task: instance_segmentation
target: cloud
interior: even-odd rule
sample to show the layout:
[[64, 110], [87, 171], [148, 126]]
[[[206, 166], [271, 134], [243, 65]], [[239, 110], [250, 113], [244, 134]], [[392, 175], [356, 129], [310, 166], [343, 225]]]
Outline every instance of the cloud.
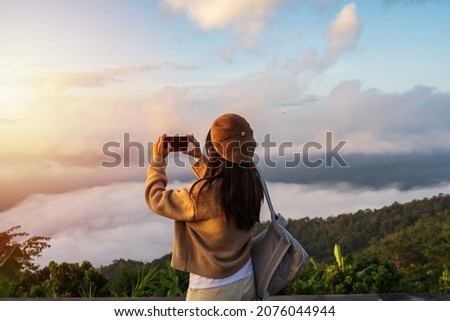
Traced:
[[144, 73], [152, 71], [164, 69], [175, 70], [191, 70], [197, 68], [195, 65], [184, 65], [168, 61], [164, 61], [159, 63], [149, 64], [126, 65], [110, 67], [106, 67], [90, 70], [76, 70], [72, 71], [64, 70], [60, 70], [54, 67], [47, 65], [24, 63], [8, 66], [13, 71], [11, 76], [2, 80], [0, 77], [0, 85], [26, 85], [42, 89], [47, 92], [53, 94], [58, 94], [69, 88], [92, 88], [101, 87], [113, 82], [119, 82], [131, 74], [138, 73]]
[[38, 193], [43, 194], [58, 194], [98, 186], [102, 186], [110, 184], [113, 182], [120, 182], [132, 180], [142, 182], [145, 178], [145, 168], [141, 168], [135, 167], [125, 168], [121, 166], [117, 168], [108, 168], [100, 167], [100, 163], [95, 164], [95, 166], [77, 166], [58, 163], [57, 158], [53, 161], [36, 161], [18, 164], [6, 164], [0, 171], [0, 190], [2, 191], [0, 201], [0, 213], [13, 207], [31, 195]]
[[325, 146], [325, 133], [329, 131], [333, 132], [335, 140], [345, 140], [349, 142], [343, 147], [344, 153], [382, 154], [425, 153], [450, 149], [450, 144], [447, 138], [450, 134], [450, 111], [447, 107], [450, 103], [450, 93], [440, 92], [431, 87], [417, 86], [403, 93], [395, 93], [383, 92], [375, 88], [363, 89], [359, 81], [342, 81], [327, 96], [310, 98], [303, 96], [302, 87], [294, 80], [292, 75], [280, 73], [279, 70], [268, 70], [250, 80], [227, 87], [215, 98], [216, 105], [245, 115], [252, 122], [260, 143], [267, 133], [271, 133], [274, 140], [292, 142], [301, 146], [310, 141], [316, 141]]
[[375, 154], [430, 153], [450, 149], [450, 144], [447, 138], [450, 134], [450, 93], [440, 92], [433, 87], [417, 86], [405, 92], [399, 93], [383, 92], [375, 88], [363, 89], [361, 82], [354, 80], [340, 82], [328, 95], [320, 97], [308, 97], [303, 95], [303, 88], [292, 74], [282, 72], [276, 68], [268, 68], [266, 71], [225, 87], [217, 96], [211, 98], [209, 105], [217, 113], [228, 111], [240, 113], [249, 119], [260, 143], [267, 133], [271, 133], [273, 139], [279, 142], [292, 142], [298, 147], [297, 151], [302, 152], [302, 145], [314, 140], [325, 146], [325, 132], [332, 131], [335, 141], [344, 140], [349, 141], [342, 150], [347, 154]]
[[[307, 155], [306, 153], [300, 155], [301, 148], [299, 154], [298, 161], [293, 167], [293, 157], [289, 150], [285, 150], [285, 157], [271, 155], [270, 159], [260, 163], [260, 167], [267, 180], [272, 182], [299, 183], [306, 185], [321, 185], [326, 186], [344, 183], [356, 188], [367, 188], [378, 190], [394, 187], [400, 190], [408, 190], [440, 185], [450, 182], [450, 169], [447, 164], [450, 157], [450, 151], [444, 151], [427, 153], [379, 154], [345, 154], [345, 144], [339, 156], [347, 166], [341, 166], [336, 159], [330, 158], [328, 165], [323, 153], [314, 153], [315, 149]], [[305, 159], [311, 162], [321, 162], [318, 167], [308, 167]], [[337, 145], [337, 141], [333, 141], [333, 146]], [[272, 162], [272, 166], [267, 165]]]
[[[130, 142], [142, 143], [143, 149], [143, 162], [148, 162], [148, 145], [162, 133], [173, 134], [195, 133], [199, 140], [203, 141], [212, 122], [218, 115], [227, 112], [237, 112], [249, 119], [260, 142], [269, 131], [277, 142], [291, 141], [300, 147], [312, 139], [325, 145], [325, 131], [332, 131], [336, 140], [348, 140], [342, 151], [347, 154], [355, 153], [374, 154], [425, 153], [449, 149], [450, 113], [447, 107], [450, 103], [450, 95], [428, 87], [418, 86], [404, 93], [385, 93], [373, 88], [362, 91], [360, 81], [341, 82], [328, 96], [301, 99], [302, 89], [290, 75], [269, 70], [261, 74], [223, 87], [221, 91], [207, 98], [198, 98], [191, 90], [174, 87], [166, 87], [142, 102], [106, 101], [100, 104], [87, 98], [67, 104], [64, 110], [50, 108], [42, 113], [41, 119], [30, 116], [26, 123], [16, 122], [0, 128], [0, 134], [15, 138], [0, 142], [0, 157], [3, 163], [16, 173], [13, 177], [20, 178], [25, 165], [32, 169], [29, 174], [40, 182], [42, 178], [38, 173], [45, 173], [49, 177], [47, 170], [62, 168], [57, 172], [62, 174], [66, 166], [69, 173], [74, 168], [98, 168], [102, 160], [111, 160], [101, 153], [105, 143], [111, 141], [119, 143], [120, 147], [111, 150], [120, 154], [123, 160], [123, 153], [131, 152], [132, 168], [138, 165], [138, 150], [125, 141], [124, 133], [129, 133]], [[80, 106], [93, 106], [93, 108], [80, 111]], [[99, 170], [98, 175], [104, 184], [103, 171]], [[91, 175], [93, 181], [97, 175]]]
[[[37, 261], [42, 265], [46, 265], [50, 260], [72, 262], [90, 261], [97, 266], [110, 264], [114, 260], [119, 258], [150, 261], [170, 252], [172, 248], [173, 226], [172, 221], [152, 214], [145, 205], [144, 196], [144, 183], [124, 182], [53, 195], [34, 195], [14, 208], [0, 214], [0, 231], [19, 224], [23, 230], [35, 235], [51, 236], [51, 247], [45, 250], [42, 257]], [[400, 191], [394, 187], [380, 190], [364, 189], [356, 189], [347, 184], [333, 184], [325, 186], [278, 183], [269, 183], [268, 186], [275, 209], [287, 218], [297, 219], [304, 217], [324, 217], [346, 213], [368, 208], [372, 209], [391, 204], [395, 201], [404, 202], [417, 198], [430, 197], [437, 194], [450, 192], [450, 184], [423, 189]], [[263, 221], [270, 217], [265, 203], [260, 216]], [[169, 186], [174, 187], [182, 186], [179, 182], [171, 181]]]
[[306, 52], [300, 59], [296, 58], [292, 58], [287, 61], [284, 67], [284, 70], [298, 74], [309, 72], [314, 76], [319, 74], [333, 65], [342, 54], [352, 50], [356, 45], [362, 30], [362, 24], [358, 18], [356, 10], [357, 8], [355, 3], [351, 3], [344, 6], [339, 13], [334, 21], [330, 24], [326, 33], [327, 45], [321, 56], [318, 49], [313, 47], [309, 48]]
[[19, 123], [23, 121], [23, 119], [18, 119], [4, 118], [0, 118], [0, 125], [11, 125]]
[[2, 229], [15, 225], [21, 225], [23, 230], [34, 234], [51, 236], [51, 248], [45, 251], [44, 256], [40, 261], [45, 262], [52, 260], [60, 261], [62, 260], [79, 262], [83, 260], [89, 260], [98, 265], [111, 263], [113, 259], [124, 258], [130, 258], [148, 261], [170, 252], [171, 247], [172, 229], [171, 222], [150, 213], [145, 204], [144, 197], [144, 183], [128, 182], [96, 187], [60, 194], [50, 195], [37, 194], [32, 196], [14, 208], [0, 214]]
[[222, 55], [228, 58], [232, 55], [235, 50], [242, 47], [251, 48], [256, 46], [256, 39], [263, 31], [275, 9], [293, 0], [254, 0], [240, 1], [228, 0], [214, 1], [192, 0], [163, 0], [161, 3], [162, 12], [185, 13], [192, 22], [201, 29], [208, 31], [216, 29], [223, 29], [230, 30], [238, 39], [222, 50]]
[[353, 49], [353, 48], [360, 36], [362, 25], [357, 16], [356, 11], [356, 5], [352, 3], [343, 7], [335, 20], [331, 24], [327, 32], [327, 36], [329, 43], [325, 51], [325, 59], [328, 61], [333, 61], [343, 52]]
[[[60, 193], [72, 190], [128, 180], [142, 180], [145, 175], [145, 168], [138, 168], [139, 163], [148, 164], [149, 145], [161, 134], [194, 133], [202, 145], [212, 121], [222, 113], [233, 112], [241, 114], [248, 119], [254, 129], [257, 140], [261, 143], [267, 133], [276, 143], [293, 142], [293, 147], [286, 149], [286, 157], [290, 158], [293, 152], [303, 153], [302, 147], [311, 140], [326, 146], [325, 133], [329, 131], [333, 132], [334, 147], [341, 140], [347, 141], [341, 152], [345, 155], [357, 154], [378, 155], [389, 159], [399, 154], [424, 155], [433, 156], [437, 152], [450, 150], [450, 144], [447, 138], [450, 134], [450, 94], [439, 92], [434, 88], [419, 86], [402, 93], [386, 93], [374, 88], [362, 90], [360, 81], [348, 81], [340, 83], [327, 96], [307, 98], [302, 96], [302, 88], [292, 75], [270, 68], [264, 72], [224, 86], [216, 93], [204, 97], [187, 88], [165, 87], [144, 101], [105, 100], [100, 102], [88, 98], [66, 101], [64, 97], [55, 98], [55, 106], [35, 105], [41, 113], [39, 117], [31, 113], [27, 122], [16, 122], [0, 127], [0, 135], [13, 138], [0, 141], [0, 158], [4, 166], [0, 188], [3, 192], [0, 201], [0, 211], [7, 209], [34, 192], [45, 193]], [[115, 169], [99, 167], [102, 161], [112, 162], [111, 158], [104, 154], [103, 148], [107, 142], [116, 142], [120, 145], [109, 150], [120, 156], [123, 162]], [[191, 179], [181, 170], [176, 169], [172, 175], [181, 179]], [[124, 167], [124, 154], [130, 155], [130, 168]], [[142, 144], [142, 150], [132, 146], [135, 142]], [[129, 142], [125, 140], [124, 133], [129, 133]], [[64, 104], [64, 110], [58, 107]]]
[[[357, 81], [347, 81], [336, 86], [328, 97], [310, 107], [316, 111], [313, 122], [317, 124], [317, 133], [333, 130], [337, 136], [350, 141], [346, 147], [348, 152], [359, 153], [398, 153], [425, 152], [450, 149], [449, 143], [444, 139], [450, 132], [449, 120], [450, 114], [447, 107], [450, 102], [450, 93], [441, 93], [430, 87], [418, 86], [404, 93], [384, 93], [376, 89], [361, 90], [361, 83]], [[299, 108], [297, 112], [299, 117], [302, 112]]]
[[109, 82], [120, 81], [120, 77], [135, 73], [140, 73], [160, 69], [177, 69], [179, 70], [196, 68], [193, 66], [181, 65], [170, 62], [161, 62], [163, 63], [153, 64], [131, 65], [106, 68], [92, 71], [70, 72], [52, 72], [44, 76], [45, 88], [51, 92], [55, 92], [58, 93], [68, 88], [75, 87], [82, 87], [86, 88], [103, 86]]
[[170, 10], [176, 13], [181, 12], [185, 12], [189, 19], [195, 23], [200, 29], [207, 30], [229, 28], [251, 35], [259, 34], [262, 30], [271, 12], [277, 7], [289, 1], [290, 0], [255, 0], [241, 1], [237, 2], [232, 0], [213, 1], [191, 0], [164, 0], [162, 3], [163, 9]]

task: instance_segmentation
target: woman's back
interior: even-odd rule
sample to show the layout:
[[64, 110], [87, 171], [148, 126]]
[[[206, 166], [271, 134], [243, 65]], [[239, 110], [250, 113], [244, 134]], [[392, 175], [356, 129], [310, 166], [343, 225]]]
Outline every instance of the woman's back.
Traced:
[[[190, 187], [174, 190], [166, 189], [168, 180], [166, 173], [166, 159], [169, 149], [163, 145], [165, 135], [161, 136], [153, 149], [152, 161], [148, 169], [145, 195], [148, 206], [155, 213], [174, 220], [174, 241], [172, 259], [172, 266], [177, 269], [189, 272], [195, 281], [190, 283], [188, 298], [201, 298], [210, 297], [210, 290], [204, 289], [205, 285], [224, 288], [213, 296], [217, 299], [229, 299], [230, 288], [236, 282], [245, 282], [245, 288], [245, 298], [251, 297], [254, 292], [253, 274], [250, 253], [252, 241], [252, 228], [259, 219], [259, 213], [263, 197], [263, 192], [258, 173], [253, 163], [252, 158], [256, 144], [253, 137], [253, 132], [246, 120], [236, 114], [225, 114], [218, 118], [211, 127], [206, 144], [208, 154], [207, 158], [199, 157], [200, 166], [206, 167], [201, 178]], [[197, 163], [193, 168], [200, 168]], [[201, 289], [202, 295], [196, 293]], [[242, 289], [241, 285], [234, 289]], [[197, 295], [192, 296], [193, 290]]]

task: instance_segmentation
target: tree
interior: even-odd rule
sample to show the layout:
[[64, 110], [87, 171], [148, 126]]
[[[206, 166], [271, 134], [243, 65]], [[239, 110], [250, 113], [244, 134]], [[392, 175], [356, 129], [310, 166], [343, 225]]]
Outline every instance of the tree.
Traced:
[[101, 297], [109, 294], [108, 284], [110, 280], [98, 270], [93, 267], [91, 263], [87, 261], [83, 261], [81, 265], [78, 263], [71, 263], [63, 262], [59, 264], [53, 261], [51, 261], [48, 266], [49, 272], [48, 278], [43, 283], [43, 287], [46, 297], [58, 298], [63, 297]]
[[[43, 250], [51, 246], [49, 244], [50, 237], [38, 236], [33, 236], [29, 237], [29, 233], [19, 231], [22, 226], [18, 225], [11, 228], [3, 232], [0, 232], [0, 262], [4, 261], [14, 250], [14, 257], [21, 266], [21, 269], [37, 270], [38, 266], [33, 262], [35, 257], [40, 257]], [[24, 239], [23, 241], [19, 241], [16, 239]]]
[[[0, 232], [0, 297], [8, 295], [12, 281], [18, 276], [21, 271], [36, 271], [39, 267], [33, 262], [35, 257], [39, 257], [44, 249], [50, 246], [48, 243], [50, 237], [36, 236], [29, 237], [29, 233], [19, 231], [20, 226], [15, 226], [5, 231]], [[24, 239], [23, 241], [19, 241], [16, 239]]]
[[381, 239], [373, 240], [370, 246], [360, 255], [376, 257], [385, 262], [390, 262], [394, 264], [398, 271], [413, 265], [422, 265], [429, 264], [443, 268], [444, 264], [450, 261], [450, 210], [445, 211], [437, 214], [433, 217], [424, 217], [420, 219], [413, 225], [400, 231], [390, 234]]

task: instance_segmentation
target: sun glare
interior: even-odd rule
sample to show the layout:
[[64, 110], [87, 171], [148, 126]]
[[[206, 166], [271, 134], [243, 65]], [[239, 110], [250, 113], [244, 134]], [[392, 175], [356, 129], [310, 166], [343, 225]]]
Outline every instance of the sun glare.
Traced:
[[20, 104], [21, 106], [24, 98], [23, 91], [19, 87], [15, 86], [0, 86], [0, 118], [9, 119], [14, 118], [21, 114], [20, 109]]
[[9, 119], [23, 118], [29, 111], [29, 107], [34, 105], [33, 100], [39, 96], [39, 84], [37, 80], [39, 76], [36, 71], [21, 64], [14, 62], [0, 64], [2, 72], [2, 78], [0, 78], [0, 118]]

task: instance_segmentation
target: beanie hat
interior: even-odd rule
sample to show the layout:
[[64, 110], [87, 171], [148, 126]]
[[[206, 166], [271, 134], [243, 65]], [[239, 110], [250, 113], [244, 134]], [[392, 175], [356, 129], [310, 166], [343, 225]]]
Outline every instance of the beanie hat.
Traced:
[[253, 131], [249, 124], [242, 116], [231, 113], [227, 113], [217, 118], [213, 123], [210, 130], [211, 140], [214, 147], [220, 155], [226, 160], [236, 164], [252, 162], [255, 148], [256, 148], [256, 142], [253, 135]]

